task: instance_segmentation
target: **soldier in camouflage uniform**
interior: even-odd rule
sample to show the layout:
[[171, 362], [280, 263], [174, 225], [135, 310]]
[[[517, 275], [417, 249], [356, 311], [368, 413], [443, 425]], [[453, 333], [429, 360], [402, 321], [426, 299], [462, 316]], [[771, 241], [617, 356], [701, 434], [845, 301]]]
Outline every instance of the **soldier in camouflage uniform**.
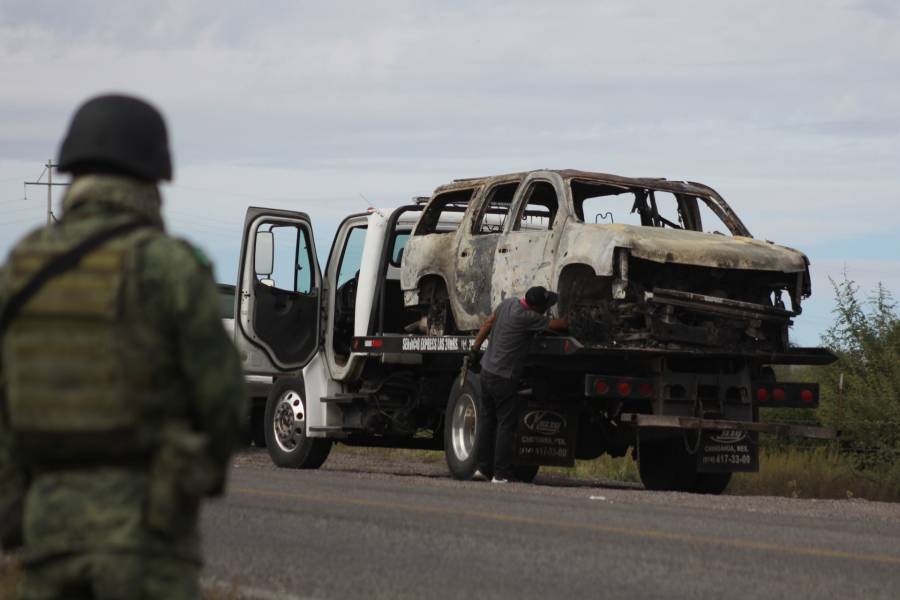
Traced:
[[[199, 598], [200, 547], [197, 523], [201, 498], [223, 494], [228, 461], [239, 442], [243, 418], [244, 384], [239, 358], [219, 319], [217, 294], [208, 261], [194, 247], [164, 234], [157, 181], [172, 179], [165, 125], [159, 112], [139, 99], [122, 96], [102, 96], [86, 102], [76, 113], [60, 152], [59, 170], [73, 173], [59, 222], [31, 233], [16, 245], [0, 274], [0, 383], [0, 530], [6, 550], [23, 544], [24, 577], [19, 590], [21, 599], [68, 598]], [[50, 273], [32, 296], [11, 311], [19, 293], [48, 269]]]

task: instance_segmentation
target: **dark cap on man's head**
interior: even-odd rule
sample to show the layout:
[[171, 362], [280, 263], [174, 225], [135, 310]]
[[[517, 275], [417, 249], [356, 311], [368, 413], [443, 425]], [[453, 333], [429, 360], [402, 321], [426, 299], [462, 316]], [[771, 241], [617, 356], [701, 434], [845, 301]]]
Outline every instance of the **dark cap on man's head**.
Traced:
[[528, 305], [539, 312], [544, 312], [555, 304], [558, 299], [558, 294], [548, 290], [542, 286], [535, 286], [528, 289], [525, 295], [525, 300]]

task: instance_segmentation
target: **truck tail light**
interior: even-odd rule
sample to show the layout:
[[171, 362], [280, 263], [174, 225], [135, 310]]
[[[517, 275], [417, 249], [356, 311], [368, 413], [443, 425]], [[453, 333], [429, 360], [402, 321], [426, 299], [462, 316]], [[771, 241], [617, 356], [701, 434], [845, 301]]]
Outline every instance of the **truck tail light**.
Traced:
[[585, 377], [585, 396], [611, 399], [636, 399], [653, 398], [657, 383], [649, 379], [600, 374], [592, 374]]
[[352, 349], [356, 351], [364, 349], [378, 349], [382, 348], [384, 344], [384, 340], [382, 338], [370, 339], [363, 339], [355, 338], [352, 343]]
[[785, 382], [771, 383], [767, 382], [752, 385], [757, 404], [775, 408], [814, 408], [818, 406], [819, 396], [819, 385], [814, 383], [799, 383]]

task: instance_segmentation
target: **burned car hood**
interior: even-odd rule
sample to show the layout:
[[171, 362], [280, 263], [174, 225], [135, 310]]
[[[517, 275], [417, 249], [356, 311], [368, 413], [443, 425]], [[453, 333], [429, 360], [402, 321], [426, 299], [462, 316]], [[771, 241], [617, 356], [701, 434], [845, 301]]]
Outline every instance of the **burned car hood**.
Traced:
[[614, 247], [628, 248], [632, 256], [661, 263], [673, 263], [729, 269], [793, 272], [804, 272], [808, 266], [805, 254], [793, 249], [748, 237], [736, 237], [707, 233], [619, 224], [601, 225], [586, 224], [579, 227], [581, 235], [594, 236], [588, 231], [604, 227], [611, 236]]

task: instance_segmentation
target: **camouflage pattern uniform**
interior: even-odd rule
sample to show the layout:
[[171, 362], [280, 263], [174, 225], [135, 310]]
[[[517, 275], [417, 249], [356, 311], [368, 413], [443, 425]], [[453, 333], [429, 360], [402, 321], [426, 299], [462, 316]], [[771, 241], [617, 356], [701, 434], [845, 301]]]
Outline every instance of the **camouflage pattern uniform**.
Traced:
[[[124, 175], [89, 174], [76, 177], [65, 196], [61, 222], [31, 233], [12, 250], [12, 260], [0, 270], [0, 308], [20, 286], [12, 267], [17, 257], [39, 255], [42, 250], [72, 246], [97, 232], [137, 218], [152, 225], [107, 242], [107, 246], [127, 249], [116, 320], [109, 325], [129, 343], [120, 348], [125, 364], [133, 365], [126, 377], [144, 424], [135, 431], [133, 448], [148, 450], [129, 454], [127, 449], [99, 453], [96, 460], [65, 460], [63, 447], [59, 461], [34, 458], [12, 426], [10, 416], [15, 381], [28, 390], [69, 392], [64, 374], [68, 368], [92, 369], [89, 347], [80, 352], [75, 339], [69, 364], [40, 364], [60, 362], [58, 351], [27, 360], [41, 369], [26, 379], [14, 373], [16, 361], [25, 363], [24, 350], [12, 357], [14, 323], [4, 336], [0, 378], [0, 518], [6, 548], [25, 542], [22, 560], [26, 572], [20, 587], [21, 599], [66, 598], [199, 598], [200, 550], [197, 515], [201, 498], [223, 493], [228, 460], [238, 444], [243, 423], [245, 392], [240, 360], [220, 321], [217, 294], [208, 261], [189, 244], [164, 235], [157, 184]], [[47, 328], [46, 318], [34, 326], [47, 332], [47, 346], [69, 343]], [[49, 426], [67, 427], [66, 421], [47, 414]], [[75, 270], [88, 268], [90, 253]], [[15, 510], [24, 498], [24, 509]]]

